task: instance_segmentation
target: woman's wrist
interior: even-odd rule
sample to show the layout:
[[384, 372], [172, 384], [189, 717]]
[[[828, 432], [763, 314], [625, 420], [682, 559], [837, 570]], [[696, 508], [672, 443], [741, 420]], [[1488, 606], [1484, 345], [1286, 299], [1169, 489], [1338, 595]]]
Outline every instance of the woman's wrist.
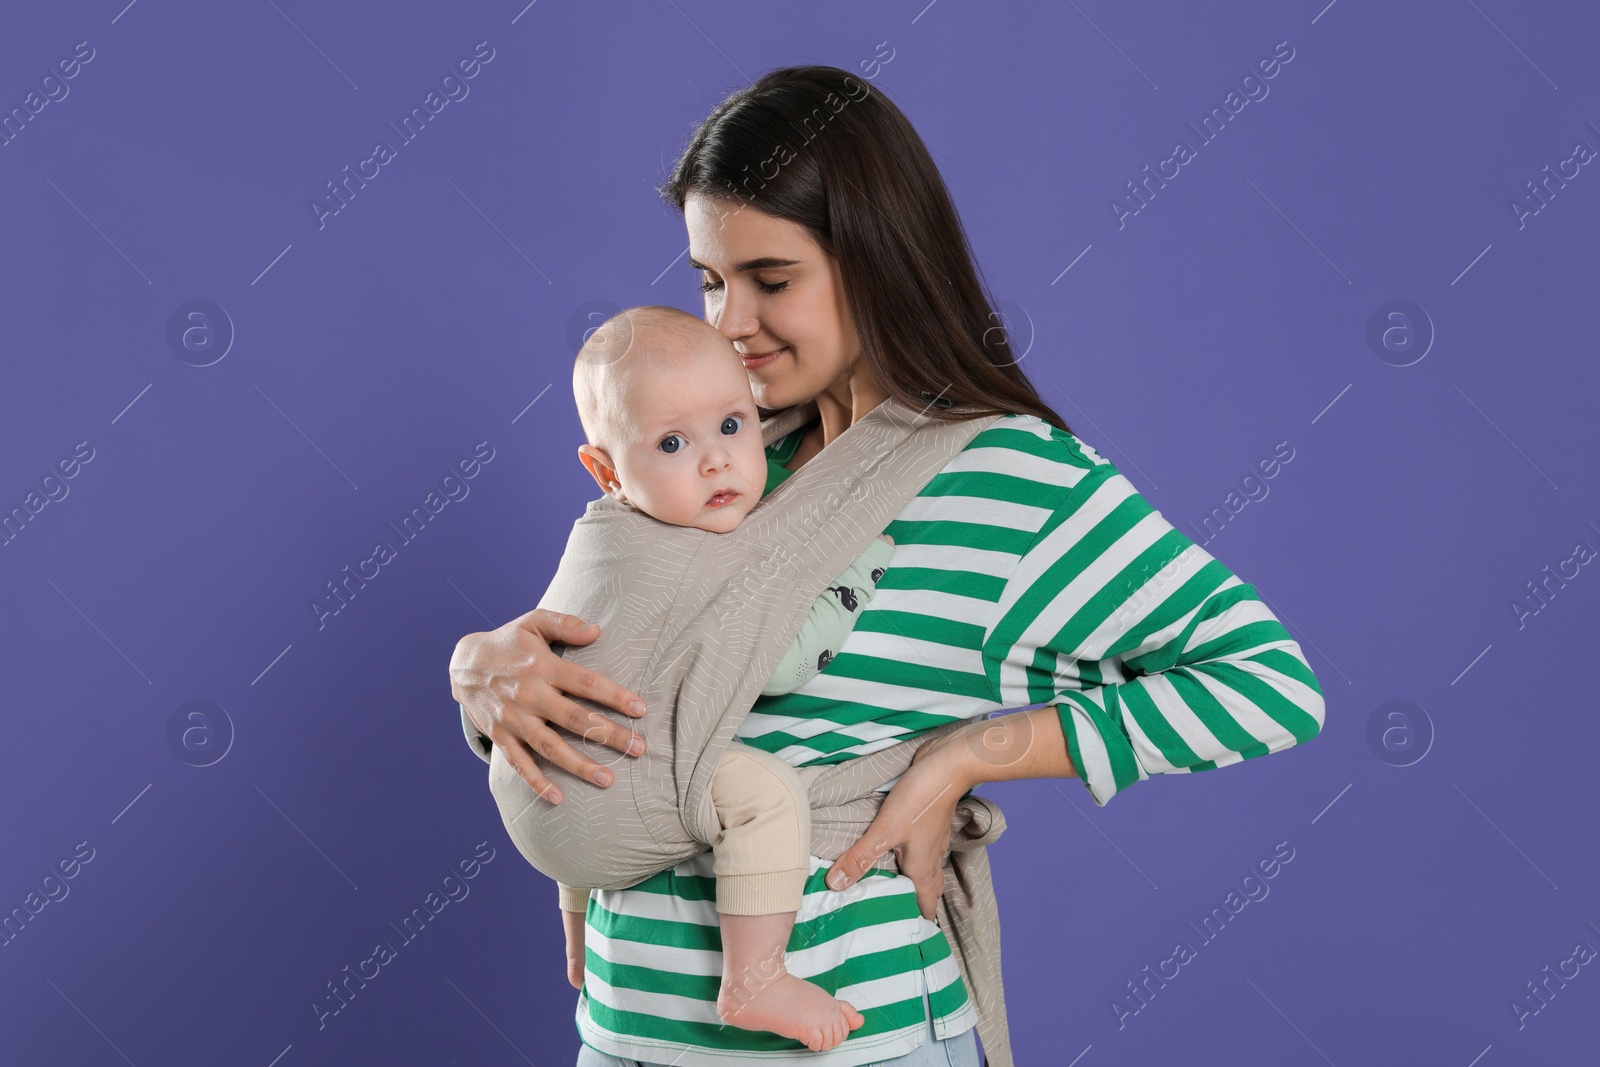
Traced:
[[950, 732], [924, 758], [934, 761], [940, 777], [964, 792], [986, 782], [1034, 778], [1077, 777], [1077, 772], [1068, 755], [1057, 709], [1053, 706], [974, 720]]

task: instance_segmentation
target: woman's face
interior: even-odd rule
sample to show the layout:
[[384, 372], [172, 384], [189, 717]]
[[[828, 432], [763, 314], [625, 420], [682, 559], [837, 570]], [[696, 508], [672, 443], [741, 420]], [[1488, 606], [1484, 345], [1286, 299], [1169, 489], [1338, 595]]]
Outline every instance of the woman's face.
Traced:
[[824, 251], [802, 226], [728, 199], [691, 193], [684, 204], [691, 265], [702, 272], [706, 320], [731, 341], [743, 361], [756, 402], [765, 409], [781, 409], [816, 398], [824, 391], [844, 383], [860, 356], [860, 347], [843, 288], [838, 260]]

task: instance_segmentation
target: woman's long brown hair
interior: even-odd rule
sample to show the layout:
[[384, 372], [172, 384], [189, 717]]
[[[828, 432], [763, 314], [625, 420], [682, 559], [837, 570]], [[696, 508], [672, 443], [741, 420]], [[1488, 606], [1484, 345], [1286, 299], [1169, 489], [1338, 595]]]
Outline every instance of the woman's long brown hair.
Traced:
[[910, 121], [879, 89], [839, 68], [812, 65], [776, 69], [721, 101], [701, 123], [659, 193], [681, 213], [689, 192], [730, 200], [803, 226], [825, 251], [837, 258], [864, 359], [879, 384], [900, 402], [936, 418], [961, 419], [999, 413], [1028, 413], [1066, 431], [1070, 427], [1042, 398], [1016, 361], [1003, 323], [981, 281], [964, 230], [938, 169]]

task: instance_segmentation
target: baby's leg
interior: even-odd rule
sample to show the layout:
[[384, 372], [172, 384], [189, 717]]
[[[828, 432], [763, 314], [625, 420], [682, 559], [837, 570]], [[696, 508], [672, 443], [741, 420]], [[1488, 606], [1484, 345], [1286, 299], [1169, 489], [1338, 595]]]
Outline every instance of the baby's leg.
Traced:
[[726, 751], [711, 782], [711, 797], [722, 831], [713, 845], [724, 965], [717, 1010], [724, 1022], [746, 1029], [771, 1032], [801, 1041], [816, 1052], [838, 1045], [865, 1020], [854, 1008], [813, 984], [786, 972], [784, 953], [801, 900], [809, 866], [810, 816], [805, 790], [793, 768], [775, 756], [736, 741]]

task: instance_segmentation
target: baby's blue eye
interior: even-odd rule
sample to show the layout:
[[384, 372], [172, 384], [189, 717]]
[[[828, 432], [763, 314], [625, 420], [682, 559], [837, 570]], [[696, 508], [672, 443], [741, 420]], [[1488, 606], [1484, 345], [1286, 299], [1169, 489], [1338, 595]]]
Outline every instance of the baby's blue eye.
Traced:
[[744, 424], [743, 417], [736, 415], [729, 415], [722, 423], [721, 430], [724, 435], [731, 436], [737, 434]]
[[[662, 439], [658, 446], [662, 452], [673, 454], [679, 451], [687, 442], [678, 434], [670, 434]], [[681, 444], [676, 444], [673, 442], [684, 442]]]

